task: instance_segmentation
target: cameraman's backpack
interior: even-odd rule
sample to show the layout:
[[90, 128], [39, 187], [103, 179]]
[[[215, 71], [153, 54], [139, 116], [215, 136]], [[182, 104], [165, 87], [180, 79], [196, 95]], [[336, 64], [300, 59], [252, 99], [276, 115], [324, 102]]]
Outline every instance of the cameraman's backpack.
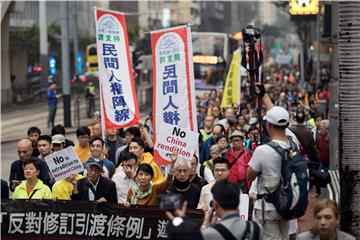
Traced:
[[309, 177], [308, 168], [303, 155], [299, 152], [296, 145], [290, 137], [288, 137], [290, 145], [290, 149], [284, 149], [277, 143], [271, 141], [266, 144], [271, 147], [279, 154], [282, 156], [281, 169], [281, 176], [279, 185], [274, 192], [266, 194], [264, 197], [266, 201], [273, 204], [279, 214], [283, 219], [287, 220], [304, 216], [308, 203]]

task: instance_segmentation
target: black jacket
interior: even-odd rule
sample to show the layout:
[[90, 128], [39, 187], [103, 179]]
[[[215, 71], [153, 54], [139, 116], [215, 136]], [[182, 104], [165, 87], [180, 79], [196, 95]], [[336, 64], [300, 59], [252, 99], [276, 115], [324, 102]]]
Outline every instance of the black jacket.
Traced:
[[[101, 176], [98, 183], [95, 194], [95, 200], [97, 200], [103, 197], [107, 200], [108, 203], [117, 203], [117, 194], [116, 190], [115, 183], [109, 179]], [[78, 200], [89, 201], [89, 189], [91, 185], [91, 184], [88, 179], [89, 178], [85, 178], [81, 179], [77, 182], [78, 194], [73, 194], [72, 197], [73, 200]]]
[[289, 129], [295, 134], [301, 145], [304, 151], [308, 156], [311, 163], [315, 163], [319, 162], [318, 153], [315, 142], [313, 136], [313, 135], [310, 129], [306, 128], [306, 126], [301, 124], [297, 124]]

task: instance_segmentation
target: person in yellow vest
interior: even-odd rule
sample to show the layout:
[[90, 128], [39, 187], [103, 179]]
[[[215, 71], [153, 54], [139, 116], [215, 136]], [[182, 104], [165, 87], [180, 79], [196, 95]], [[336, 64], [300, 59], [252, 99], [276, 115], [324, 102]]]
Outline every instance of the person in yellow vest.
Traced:
[[89, 145], [90, 133], [90, 131], [88, 127], [82, 126], [83, 127], [79, 127], [76, 131], [76, 135], [78, 140], [78, 145], [75, 146], [74, 149], [80, 161], [83, 162], [87, 161], [91, 156]]
[[40, 172], [40, 167], [38, 162], [34, 159], [29, 159], [25, 161], [23, 165], [24, 167], [24, 175], [26, 179], [26, 180], [22, 181], [21, 184], [16, 187], [14, 192], [13, 195], [13, 199], [51, 199], [52, 197], [52, 193], [49, 187], [43, 183], [39, 178], [38, 180], [38, 176]]
[[164, 181], [164, 177], [159, 167], [155, 162], [153, 157], [151, 153], [148, 152], [144, 153], [144, 149], [145, 145], [143, 140], [141, 138], [135, 137], [130, 141], [129, 146], [129, 151], [137, 156], [138, 164], [145, 163], [149, 164], [152, 168], [154, 172], [154, 174], [152, 178], [152, 183], [155, 184], [160, 183]]
[[64, 179], [58, 181], [54, 184], [52, 188], [53, 198], [57, 199], [58, 200], [71, 200], [71, 196], [74, 188], [74, 186], [72, 183], [72, 182], [74, 179], [79, 180], [85, 177], [79, 174], [71, 174], [70, 176]]
[[210, 138], [212, 137], [212, 130], [214, 122], [214, 117], [211, 115], [209, 115], [205, 117], [205, 121], [204, 128], [202, 129], [200, 129], [201, 138], [201, 142], [205, 142], [206, 141]]
[[90, 118], [91, 118], [91, 114], [94, 112], [95, 108], [95, 97], [96, 89], [92, 81], [89, 81], [87, 86], [85, 88], [85, 94], [87, 110], [87, 117]]

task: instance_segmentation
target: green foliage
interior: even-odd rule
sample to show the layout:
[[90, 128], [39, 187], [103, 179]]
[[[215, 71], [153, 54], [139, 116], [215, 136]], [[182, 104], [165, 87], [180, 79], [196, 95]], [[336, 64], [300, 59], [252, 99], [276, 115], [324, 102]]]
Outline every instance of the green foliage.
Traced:
[[127, 22], [126, 25], [128, 34], [129, 44], [131, 44], [135, 42], [138, 38], [139, 30], [139, 26], [136, 24], [132, 22]]
[[34, 64], [39, 62], [39, 28], [35, 25], [29, 28], [25, 27], [17, 28], [13, 30], [11, 30], [10, 35], [10, 51], [13, 49], [20, 49], [18, 48], [26, 49], [28, 57], [28, 64]]
[[85, 49], [87, 45], [93, 44], [96, 43], [96, 38], [94, 36], [86, 35], [81, 35], [83, 36], [79, 36], [79, 48], [81, 49]]
[[60, 25], [55, 22], [53, 22], [48, 28], [48, 36], [49, 38], [56, 37], [61, 35], [61, 29]]

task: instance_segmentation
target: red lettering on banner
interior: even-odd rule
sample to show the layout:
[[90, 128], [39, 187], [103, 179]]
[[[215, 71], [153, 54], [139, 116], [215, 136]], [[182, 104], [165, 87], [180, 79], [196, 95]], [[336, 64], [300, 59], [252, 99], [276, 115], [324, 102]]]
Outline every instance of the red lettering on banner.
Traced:
[[169, 136], [166, 138], [167, 142], [168, 142], [172, 144], [180, 145], [182, 147], [186, 147], [186, 143], [178, 139], [171, 136]]

